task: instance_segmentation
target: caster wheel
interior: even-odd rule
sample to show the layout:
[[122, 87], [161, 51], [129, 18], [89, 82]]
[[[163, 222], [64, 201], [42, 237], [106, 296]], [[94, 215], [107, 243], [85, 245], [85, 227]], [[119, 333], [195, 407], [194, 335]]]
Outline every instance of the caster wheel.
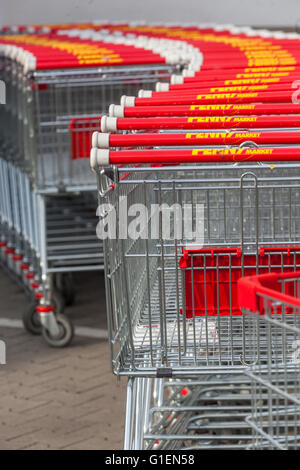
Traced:
[[56, 320], [60, 331], [58, 335], [54, 337], [46, 328], [42, 328], [42, 333], [44, 338], [48, 345], [58, 348], [65, 347], [69, 345], [73, 339], [74, 333], [73, 325], [70, 321], [66, 316], [61, 314], [56, 314]]
[[75, 292], [73, 286], [73, 278], [72, 273], [65, 273], [63, 274], [58, 274], [56, 277], [56, 281], [55, 279], [57, 289], [58, 289], [64, 298], [65, 304], [66, 306], [70, 306], [74, 303], [75, 297]]
[[[22, 317], [23, 325], [26, 331], [32, 334], [37, 335], [41, 335], [43, 329], [41, 324], [39, 315], [36, 311], [36, 307], [38, 306], [38, 301], [34, 299], [30, 303], [24, 312]], [[53, 295], [53, 302], [55, 306], [57, 312], [62, 313], [65, 307], [65, 302], [63, 296], [56, 290]]]
[[28, 306], [24, 312], [22, 318], [23, 323], [25, 330], [32, 334], [37, 335], [43, 334], [42, 333], [42, 326], [40, 320], [39, 315], [36, 311], [36, 308], [38, 304], [37, 301], [33, 300]]

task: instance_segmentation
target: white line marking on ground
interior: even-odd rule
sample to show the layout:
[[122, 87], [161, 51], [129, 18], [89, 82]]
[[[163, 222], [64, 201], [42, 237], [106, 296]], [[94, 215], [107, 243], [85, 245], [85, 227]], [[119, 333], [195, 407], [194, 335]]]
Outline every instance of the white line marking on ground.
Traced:
[[79, 336], [93, 338], [103, 339], [107, 339], [108, 338], [108, 334], [107, 330], [100, 329], [96, 328], [86, 327], [75, 327], [75, 334]]
[[[89, 327], [79, 326], [80, 327], [75, 327], [75, 335], [83, 337], [102, 339], [107, 339], [108, 335], [108, 334], [107, 330]], [[0, 327], [15, 328], [23, 328], [23, 324], [21, 320], [5, 318], [0, 318]]]
[[21, 320], [4, 318], [0, 318], [0, 327], [17, 328], [23, 328], [23, 325]]

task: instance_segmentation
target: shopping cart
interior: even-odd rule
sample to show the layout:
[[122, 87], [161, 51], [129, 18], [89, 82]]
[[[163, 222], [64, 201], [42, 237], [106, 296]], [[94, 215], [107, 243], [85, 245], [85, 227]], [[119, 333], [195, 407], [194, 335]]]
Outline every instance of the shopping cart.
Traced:
[[[243, 315], [238, 300], [238, 282], [241, 277], [271, 273], [292, 273], [299, 268], [300, 257], [299, 228], [299, 120], [290, 89], [299, 69], [299, 47], [296, 39], [275, 33], [266, 40], [254, 31], [222, 31], [176, 28], [167, 31], [162, 27], [157, 32], [145, 27], [142, 34], [160, 34], [185, 39], [203, 52], [203, 61], [198, 57], [181, 76], [173, 74], [170, 84], [158, 84], [155, 91], [141, 90], [137, 96], [123, 96], [119, 104], [110, 105], [109, 116], [101, 117], [101, 131], [92, 136], [91, 166], [97, 172], [100, 222], [103, 226], [109, 335], [113, 372], [129, 376], [125, 433], [125, 449], [247, 448], [252, 446], [252, 423], [247, 418], [251, 409], [251, 368], [267, 361], [268, 341], [261, 324], [251, 315]], [[215, 402], [203, 401], [202, 390], [209, 388], [209, 380], [215, 381], [216, 397], [220, 410], [214, 408]], [[267, 390], [262, 391], [261, 413], [268, 413]], [[184, 226], [189, 223], [191, 230], [187, 235]], [[141, 30], [130, 28], [133, 33]]]
[[[114, 166], [108, 171], [98, 171], [98, 186], [104, 202], [102, 217], [118, 217], [134, 204], [144, 204], [142, 230], [131, 240], [126, 227], [125, 233], [120, 233], [124, 220], [113, 238], [104, 239], [107, 280], [110, 337], [114, 371], [119, 374], [131, 375], [172, 376], [195, 373], [204, 367], [240, 366], [253, 360], [253, 352], [247, 342], [248, 319], [242, 316], [237, 303], [237, 281], [242, 275], [271, 272], [294, 271], [300, 264], [299, 231], [300, 216], [298, 164], [283, 162], [272, 165], [252, 162], [235, 164], [200, 163], [201, 156], [197, 165], [187, 164], [177, 166], [163, 165]], [[186, 236], [183, 229], [184, 209], [187, 217], [199, 217], [198, 231], [193, 240]], [[172, 230], [166, 236], [163, 232], [163, 217], [167, 217]], [[151, 233], [151, 216], [157, 218], [156, 233]], [[174, 236], [174, 230], [178, 230], [184, 235]], [[126, 151], [119, 152], [121, 162]], [[167, 214], [159, 210], [166, 205]], [[145, 366], [145, 356], [149, 365]]]
[[299, 440], [300, 432], [300, 375], [299, 356], [300, 334], [300, 311], [299, 292], [300, 271], [288, 273], [275, 273], [246, 277], [239, 280], [239, 303], [245, 315], [253, 317], [257, 323], [258, 341], [264, 341], [265, 347], [263, 360], [260, 360], [261, 353], [258, 347], [256, 351], [257, 357], [255, 366], [247, 374], [252, 381], [252, 411], [247, 420], [253, 431], [253, 438], [250, 448], [259, 449], [284, 450], [297, 450], [300, 446]]
[[168, 379], [134, 378], [129, 379], [127, 399], [125, 437], [124, 448], [128, 450], [194, 450], [198, 449], [231, 450], [243, 449], [252, 442], [251, 427], [244, 421], [251, 409], [251, 379], [245, 375], [224, 371], [216, 375], [205, 372], [202, 376], [188, 379]]

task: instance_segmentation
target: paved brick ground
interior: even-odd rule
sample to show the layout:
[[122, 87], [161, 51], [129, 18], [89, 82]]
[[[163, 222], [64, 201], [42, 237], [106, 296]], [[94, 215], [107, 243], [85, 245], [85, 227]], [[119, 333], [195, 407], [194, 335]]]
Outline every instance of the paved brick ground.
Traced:
[[[71, 347], [60, 350], [52, 349], [46, 346], [41, 338], [29, 335], [21, 329], [1, 328], [0, 335], [7, 343], [7, 365], [0, 367], [0, 449], [122, 449], [126, 380], [119, 383], [110, 371], [108, 346], [106, 342], [88, 338], [76, 337]], [[85, 275], [76, 276], [76, 289], [78, 293], [75, 306], [66, 311], [77, 325], [95, 326], [102, 329], [106, 326], [103, 282], [102, 274]], [[24, 293], [0, 270], [0, 318], [20, 318], [25, 301]]]

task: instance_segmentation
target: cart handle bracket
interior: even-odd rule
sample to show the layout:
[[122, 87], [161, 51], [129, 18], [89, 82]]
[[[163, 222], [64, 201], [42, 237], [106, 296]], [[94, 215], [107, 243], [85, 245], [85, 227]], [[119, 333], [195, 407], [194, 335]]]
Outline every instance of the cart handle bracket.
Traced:
[[172, 368], [167, 368], [159, 367], [161, 368], [157, 368], [156, 375], [157, 378], [172, 378], [173, 375]]

